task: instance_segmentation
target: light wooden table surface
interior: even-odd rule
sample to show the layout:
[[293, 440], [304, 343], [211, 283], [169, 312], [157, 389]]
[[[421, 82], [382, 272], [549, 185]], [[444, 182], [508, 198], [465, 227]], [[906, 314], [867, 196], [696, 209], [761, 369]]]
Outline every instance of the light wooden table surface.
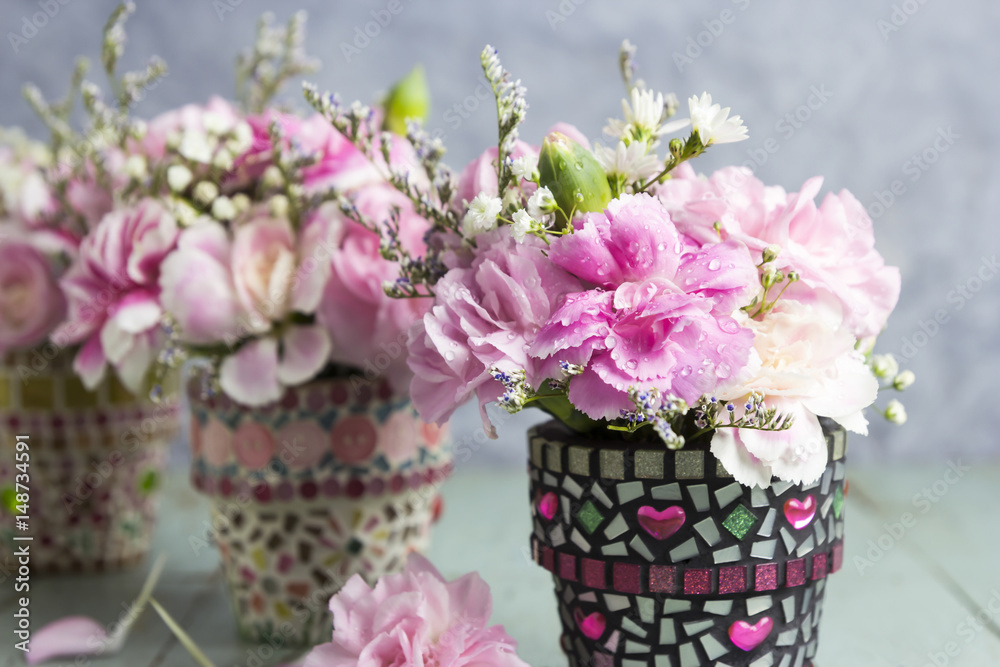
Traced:
[[[966, 467], [956, 463], [904, 468], [868, 468], [851, 470], [844, 568], [828, 582], [817, 667], [1000, 667], [1000, 465]], [[502, 623], [519, 643], [519, 655], [534, 667], [562, 667], [567, 664], [558, 647], [559, 628], [550, 575], [529, 560], [527, 548], [529, 529], [526, 474], [518, 471], [464, 470], [444, 485], [446, 511], [428, 555], [448, 579], [477, 569], [493, 588], [495, 623]], [[168, 479], [155, 550], [170, 558], [155, 597], [184, 625], [218, 667], [264, 667], [292, 658], [237, 641], [214, 549], [194, 552], [188, 538], [205, 533], [208, 505], [188, 487], [186, 476], [178, 472]], [[32, 583], [32, 617], [35, 628], [62, 615], [84, 614], [110, 624], [121, 614], [143, 581], [146, 566], [123, 574], [83, 577], [36, 578]], [[151, 610], [147, 610], [121, 655], [89, 662], [59, 661], [49, 664], [103, 667], [180, 667], [194, 664]], [[4, 582], [0, 602], [0, 667], [23, 665], [23, 658], [13, 647], [11, 613], [14, 605], [10, 582]]]

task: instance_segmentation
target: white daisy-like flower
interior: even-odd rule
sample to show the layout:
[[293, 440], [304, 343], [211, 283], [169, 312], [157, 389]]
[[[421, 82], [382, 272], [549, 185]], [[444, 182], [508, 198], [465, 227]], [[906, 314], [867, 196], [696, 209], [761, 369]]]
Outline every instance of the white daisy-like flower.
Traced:
[[523, 209], [515, 212], [512, 217], [513, 221], [510, 232], [512, 237], [519, 243], [523, 242], [526, 236], [531, 230], [535, 223], [531, 216]]
[[609, 177], [620, 177], [627, 183], [646, 180], [663, 169], [661, 162], [655, 154], [647, 153], [647, 143], [643, 141], [635, 141], [627, 145], [624, 141], [620, 141], [616, 148], [606, 147], [598, 143], [593, 150], [597, 160]]
[[666, 102], [662, 93], [655, 93], [651, 90], [636, 87], [631, 90], [630, 100], [623, 99], [622, 104], [624, 119], [609, 119], [604, 131], [611, 136], [621, 139], [642, 138], [646, 137], [653, 138], [676, 131], [690, 124], [690, 119], [681, 119], [661, 124], [665, 112]]
[[468, 205], [468, 209], [462, 221], [462, 232], [468, 238], [472, 238], [481, 233], [495, 229], [497, 225], [497, 217], [502, 209], [502, 202], [500, 198], [481, 191]]
[[694, 130], [698, 132], [701, 142], [705, 146], [743, 141], [748, 138], [748, 132], [739, 115], [729, 117], [730, 107], [723, 108], [718, 104], [713, 104], [711, 95], [704, 91], [701, 96], [691, 96], [688, 101], [691, 120]]
[[519, 179], [525, 179], [530, 180], [534, 172], [537, 168], [537, 157], [525, 155], [514, 159], [511, 164], [511, 170], [515, 177]]
[[527, 211], [532, 218], [541, 219], [546, 215], [554, 212], [558, 207], [552, 192], [546, 187], [539, 187], [529, 198], [527, 205]]

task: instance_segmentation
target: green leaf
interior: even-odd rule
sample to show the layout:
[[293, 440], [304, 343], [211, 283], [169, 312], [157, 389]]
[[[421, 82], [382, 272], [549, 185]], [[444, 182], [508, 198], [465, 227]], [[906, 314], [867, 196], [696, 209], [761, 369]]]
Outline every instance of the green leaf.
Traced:
[[426, 122], [429, 115], [431, 104], [431, 97], [423, 66], [418, 64], [402, 79], [391, 90], [385, 102], [385, 119], [382, 128], [404, 137], [407, 132], [406, 121], [410, 119]]

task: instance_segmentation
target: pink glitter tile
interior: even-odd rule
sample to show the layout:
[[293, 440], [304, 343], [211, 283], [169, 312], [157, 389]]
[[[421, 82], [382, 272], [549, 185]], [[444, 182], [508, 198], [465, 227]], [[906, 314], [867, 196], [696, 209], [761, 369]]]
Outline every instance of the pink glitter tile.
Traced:
[[582, 579], [582, 583], [589, 588], [602, 589], [606, 589], [606, 584], [605, 563], [594, 559], [582, 558], [581, 561]]
[[802, 558], [794, 560], [788, 561], [786, 565], [786, 586], [797, 586], [802, 585], [806, 582], [805, 567], [805, 559]]
[[719, 594], [725, 594], [742, 593], [746, 591], [747, 585], [747, 570], [745, 566], [722, 567], [719, 576]]
[[816, 554], [813, 559], [813, 563], [812, 580], [818, 580], [826, 577], [827, 573], [827, 566], [828, 558], [827, 554]]
[[549, 547], [543, 545], [541, 552], [541, 563], [542, 567], [551, 572], [555, 573], [554, 560], [554, 551]]
[[565, 580], [576, 582], [577, 580], [576, 565], [576, 558], [573, 554], [561, 553], [559, 555], [559, 577]]
[[843, 544], [839, 543], [833, 547], [832, 556], [832, 562], [830, 572], [834, 573], [840, 570], [843, 562]]
[[760, 564], [755, 566], [755, 591], [761, 591], [776, 590], [778, 586], [778, 567], [776, 563], [769, 563], [767, 564]]
[[614, 660], [613, 656], [603, 653], [593, 653], [593, 661], [594, 667], [614, 667]]
[[637, 564], [621, 563], [613, 563], [613, 587], [616, 591], [624, 593], [641, 594], [641, 566]]
[[676, 568], [671, 566], [651, 565], [649, 572], [649, 592], [675, 594], [677, 586], [676, 575]]
[[711, 593], [712, 585], [712, 572], [708, 569], [689, 569], [684, 572], [684, 595], [697, 594], [707, 594]]

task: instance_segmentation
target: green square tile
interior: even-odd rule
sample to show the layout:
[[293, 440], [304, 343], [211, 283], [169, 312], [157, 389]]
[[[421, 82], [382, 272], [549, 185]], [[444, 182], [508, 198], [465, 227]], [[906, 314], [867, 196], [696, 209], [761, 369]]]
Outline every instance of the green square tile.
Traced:
[[844, 501], [843, 486], [838, 486], [834, 492], [833, 503], [833, 508], [836, 519], [840, 519], [841, 517]]
[[675, 474], [677, 479], [701, 479], [705, 477], [704, 464], [704, 452], [694, 450], [688, 451], [680, 450], [675, 453]]
[[638, 450], [635, 454], [635, 475], [638, 478], [651, 479], [663, 479], [664, 469], [664, 451], [646, 450]]
[[733, 478], [733, 476], [725, 467], [722, 462], [717, 460], [716, 463], [716, 478]]
[[613, 479], [624, 480], [625, 474], [624, 453], [622, 450], [610, 449], [600, 449], [600, 467], [601, 477], [609, 479]]
[[723, 526], [738, 539], [743, 540], [756, 522], [757, 518], [751, 511], [740, 503], [734, 510], [723, 522]]
[[555, 472], [563, 472], [562, 459], [562, 451], [565, 444], [558, 442], [546, 442], [544, 448], [546, 464], [546, 469]]
[[576, 518], [589, 534], [593, 534], [604, 520], [604, 516], [592, 501], [587, 500], [581, 507], [577, 513]]
[[581, 446], [570, 446], [568, 449], [568, 467], [570, 473], [589, 477], [591, 476], [590, 461], [592, 448]]

